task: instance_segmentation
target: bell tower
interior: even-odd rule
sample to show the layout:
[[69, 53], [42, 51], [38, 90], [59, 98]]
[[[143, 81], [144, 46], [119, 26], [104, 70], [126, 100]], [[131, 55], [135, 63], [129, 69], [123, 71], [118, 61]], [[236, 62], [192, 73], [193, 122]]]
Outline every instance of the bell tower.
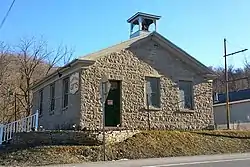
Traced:
[[[156, 21], [160, 19], [162, 17], [160, 16], [155, 15], [139, 12], [137, 12], [137, 13], [128, 19], [127, 21], [130, 25], [130, 38], [132, 38], [141, 35], [141, 34], [150, 33], [149, 28], [151, 24], [154, 24], [154, 30], [152, 31], [156, 31], [157, 28]], [[138, 29], [136, 30], [134, 30], [135, 26], [138, 26]]]

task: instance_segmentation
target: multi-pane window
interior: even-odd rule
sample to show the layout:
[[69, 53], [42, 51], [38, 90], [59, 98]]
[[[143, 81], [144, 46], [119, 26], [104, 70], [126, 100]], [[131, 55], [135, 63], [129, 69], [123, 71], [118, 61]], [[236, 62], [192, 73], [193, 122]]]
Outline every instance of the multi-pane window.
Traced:
[[51, 99], [50, 106], [50, 111], [54, 111], [55, 109], [55, 83], [54, 83], [50, 85], [50, 101]]
[[39, 91], [39, 114], [40, 116], [43, 112], [43, 89]]
[[181, 80], [180, 82], [179, 80], [179, 95], [180, 99], [178, 100], [180, 100], [179, 104], [181, 109], [192, 109], [194, 108], [193, 91], [193, 82], [191, 81], [185, 81]]
[[65, 78], [63, 81], [63, 108], [67, 107], [68, 106], [68, 102], [69, 88], [69, 78]]
[[149, 106], [157, 108], [160, 108], [160, 78], [148, 77], [146, 77], [146, 94], [147, 99], [146, 99], [148, 103]]

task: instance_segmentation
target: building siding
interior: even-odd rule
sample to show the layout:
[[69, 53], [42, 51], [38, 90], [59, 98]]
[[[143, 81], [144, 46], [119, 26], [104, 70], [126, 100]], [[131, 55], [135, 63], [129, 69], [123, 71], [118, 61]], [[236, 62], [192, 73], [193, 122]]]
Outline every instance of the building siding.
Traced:
[[[73, 125], [74, 124], [79, 125], [80, 103], [80, 87], [79, 90], [75, 93], [77, 94], [69, 94], [68, 108], [63, 109], [63, 79], [66, 77], [70, 77], [70, 73], [69, 73], [65, 75], [64, 75], [59, 79], [48, 82], [43, 85], [42, 84], [38, 90], [37, 88], [37, 91], [33, 93], [33, 112], [40, 109], [39, 108], [39, 90], [43, 89], [44, 93], [43, 104], [43, 114], [39, 116], [39, 126], [43, 126], [43, 128], [48, 129], [71, 129]], [[50, 112], [50, 84], [53, 84], [51, 83], [55, 83], [55, 108], [54, 112]], [[81, 69], [75, 72], [77, 72], [81, 73]]]
[[[235, 102], [231, 104], [230, 105], [230, 122], [233, 123], [250, 123], [250, 100], [246, 100], [244, 101], [240, 102]], [[215, 123], [218, 125], [222, 125], [227, 123], [226, 107], [225, 103], [221, 104], [215, 104], [214, 107], [214, 115]]]

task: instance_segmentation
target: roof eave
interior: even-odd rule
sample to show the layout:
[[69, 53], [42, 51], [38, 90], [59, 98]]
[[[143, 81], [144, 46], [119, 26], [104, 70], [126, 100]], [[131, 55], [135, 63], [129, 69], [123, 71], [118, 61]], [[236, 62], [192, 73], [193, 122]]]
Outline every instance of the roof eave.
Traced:
[[69, 63], [68, 63], [62, 67], [61, 67], [54, 72], [44, 77], [38, 81], [33, 84], [30, 89], [31, 90], [32, 90], [36, 88], [47, 81], [52, 78], [59, 73], [63, 73], [66, 70], [72, 66], [74, 66], [79, 63], [82, 63], [84, 65], [91, 65], [96, 62], [92, 60], [90, 60], [74, 59], [74, 60]]
[[131, 23], [134, 19], [140, 15], [148, 17], [154, 19], [158, 20], [162, 17], [161, 16], [150, 14], [139, 12], [137, 12], [137, 13], [130, 17], [127, 21], [129, 23]]
[[180, 53], [186, 55], [186, 58], [193, 63], [203, 71], [207, 73], [204, 75], [207, 75], [211, 77], [212, 78], [217, 77], [217, 75], [210, 69], [199, 61], [186, 52], [182, 49], [160, 34], [156, 32], [153, 32], [152, 35], [153, 35], [164, 42], [163, 43], [167, 44], [165, 45], [172, 45], [172, 48], [179, 52]]
[[206, 78], [209, 79], [214, 80], [219, 77], [217, 76], [219, 75], [217, 75], [212, 72], [207, 71], [209, 72], [206, 74], [205, 75]]

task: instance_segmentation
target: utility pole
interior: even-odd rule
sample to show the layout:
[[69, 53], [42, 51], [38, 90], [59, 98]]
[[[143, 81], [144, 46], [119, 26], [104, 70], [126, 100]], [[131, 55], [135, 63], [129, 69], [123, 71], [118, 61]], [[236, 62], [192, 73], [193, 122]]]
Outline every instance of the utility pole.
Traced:
[[227, 63], [227, 57], [235, 54], [243, 52], [248, 50], [249, 49], [245, 49], [238, 51], [228, 54], [227, 53], [226, 40], [224, 37], [224, 51], [225, 67], [225, 74], [226, 90], [226, 107], [227, 123], [227, 129], [230, 129], [230, 115], [229, 100], [229, 94], [228, 81], [229, 83], [228, 78]]
[[225, 66], [225, 74], [226, 90], [226, 107], [227, 123], [227, 129], [230, 129], [230, 120], [229, 105], [229, 97], [228, 82], [228, 78], [227, 63], [227, 57], [226, 44], [226, 40], [224, 37], [224, 50]]

